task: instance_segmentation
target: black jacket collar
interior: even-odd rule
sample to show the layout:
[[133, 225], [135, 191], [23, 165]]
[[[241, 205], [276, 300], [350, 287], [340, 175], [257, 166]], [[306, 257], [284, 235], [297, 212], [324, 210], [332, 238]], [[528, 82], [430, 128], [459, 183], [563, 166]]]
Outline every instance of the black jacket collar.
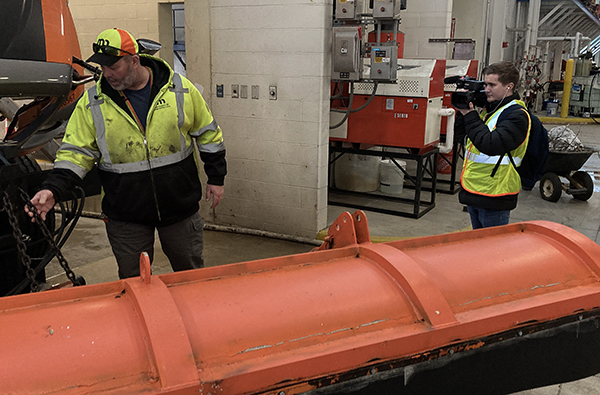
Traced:
[[488, 102], [486, 105], [486, 112], [487, 114], [491, 114], [503, 106], [514, 100], [519, 100], [520, 98], [519, 94], [516, 92], [510, 96], [506, 97], [501, 100], [497, 100], [492, 102]]
[[[153, 82], [151, 89], [149, 105], [152, 103], [155, 97], [163, 86], [169, 81], [171, 70], [169, 66], [165, 62], [160, 59], [145, 55], [140, 55], [140, 62], [142, 66], [146, 66], [151, 69], [153, 76]], [[129, 110], [122, 96], [117, 91], [112, 88], [104, 76], [101, 77], [100, 84], [102, 93], [108, 96], [120, 107], [129, 114], [132, 115]]]

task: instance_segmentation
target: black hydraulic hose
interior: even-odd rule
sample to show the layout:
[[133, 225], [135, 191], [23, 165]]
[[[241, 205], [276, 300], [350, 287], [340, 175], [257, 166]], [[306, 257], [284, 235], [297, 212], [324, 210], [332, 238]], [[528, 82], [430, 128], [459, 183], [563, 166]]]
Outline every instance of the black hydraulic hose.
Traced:
[[[58, 240], [57, 245], [59, 249], [62, 248], [73, 231], [82, 213], [85, 200], [85, 193], [80, 187], [76, 187], [75, 190], [76, 191], [75, 196], [72, 200], [73, 204], [71, 212], [73, 214], [70, 218], [66, 218], [67, 211], [62, 201], [58, 203], [61, 209], [61, 225], [55, 233], [56, 240]], [[54, 257], [54, 254], [50, 251], [42, 257], [40, 262], [34, 269], [35, 274], [36, 276], [41, 273]], [[25, 287], [29, 286], [30, 280], [29, 278], [25, 278], [5, 295], [15, 295], [21, 292]], [[65, 228], [67, 228], [66, 232], [62, 235]], [[47, 240], [39, 240], [43, 242]]]
[[73, 63], [74, 63], [81, 66], [89, 71], [93, 73], [96, 80], [99, 79], [100, 76], [102, 72], [102, 70], [76, 57], [73, 57]]
[[[343, 94], [343, 89], [340, 89], [340, 82], [336, 82], [334, 87], [333, 94], [330, 98], [330, 100], [332, 100], [341, 99]], [[336, 92], [337, 90], [337, 94]]]
[[365, 104], [355, 109], [352, 109], [350, 112], [352, 113], [357, 112], [362, 110], [368, 106], [375, 96], [378, 86], [378, 82], [374, 82], [374, 88], [372, 93], [371, 94], [371, 95]]
[[[355, 109], [351, 109], [351, 105], [348, 106], [348, 108], [343, 110], [339, 109], [332, 108], [331, 111], [336, 112], [344, 113], [348, 112], [348, 109], [350, 109], [349, 113], [354, 113], [362, 110], [368, 106], [375, 96], [378, 86], [378, 82], [374, 82], [374, 88], [369, 98], [366, 103], [359, 107]], [[353, 85], [351, 85], [351, 90], [350, 94], [352, 98], [353, 92]]]
[[342, 110], [332, 109], [330, 110], [337, 112], [341, 112], [345, 113], [345, 114], [341, 121], [337, 124], [333, 126], [330, 125], [329, 129], [334, 129], [340, 127], [348, 118], [351, 112], [351, 109], [353, 101], [354, 94], [353, 93], [353, 82], [351, 82], [350, 85], [350, 98], [348, 107], [346, 110]]
[[375, 96], [378, 86], [378, 82], [374, 82], [374, 87], [372, 92], [369, 98], [366, 103], [356, 109], [352, 109], [352, 105], [354, 96], [354, 85], [351, 81], [350, 88], [350, 101], [347, 109], [343, 110], [332, 108], [330, 110], [334, 112], [345, 113], [344, 118], [337, 124], [333, 126], [330, 126], [330, 129], [334, 129], [341, 126], [349, 117], [350, 113], [354, 113], [362, 110], [368, 106], [371, 102]]

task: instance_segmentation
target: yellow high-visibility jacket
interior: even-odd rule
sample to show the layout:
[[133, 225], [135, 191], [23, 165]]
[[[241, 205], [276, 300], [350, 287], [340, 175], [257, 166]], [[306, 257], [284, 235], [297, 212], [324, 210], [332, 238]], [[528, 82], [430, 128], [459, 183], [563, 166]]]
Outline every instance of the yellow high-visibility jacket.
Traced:
[[43, 185], [59, 195], [69, 187], [64, 172], [72, 172], [81, 179], [97, 164], [103, 189], [102, 208], [109, 219], [161, 226], [172, 224], [190, 216], [199, 209], [199, 202], [202, 198], [202, 190], [194, 154], [193, 139], [197, 141], [209, 185], [223, 185], [226, 172], [225, 149], [221, 130], [197, 88], [186, 78], [176, 73], [162, 59], [140, 54], [141, 65], [148, 67], [151, 73], [150, 104], [145, 129], [136, 117], [135, 112], [121, 93], [114, 90], [103, 77], [80, 99], [69, 121], [54, 167], [58, 175], [49, 178]]
[[[519, 166], [526, 152], [527, 146], [529, 139], [529, 131], [531, 127], [530, 120], [526, 138], [520, 146], [510, 152], [513, 159], [514, 167], [508, 155], [487, 155], [478, 150], [470, 139], [467, 139], [463, 170], [461, 178], [461, 185], [467, 191], [474, 194], [495, 197], [509, 195], [517, 195], [521, 187], [521, 179], [515, 167]], [[494, 133], [498, 119], [503, 111], [507, 108], [514, 105], [521, 105], [525, 109], [525, 104], [519, 100], [513, 100], [500, 108], [492, 114], [486, 119], [485, 123], [489, 129], [490, 133]], [[486, 116], [485, 110], [480, 116], [483, 120]], [[494, 171], [499, 161], [501, 161], [495, 172]]]

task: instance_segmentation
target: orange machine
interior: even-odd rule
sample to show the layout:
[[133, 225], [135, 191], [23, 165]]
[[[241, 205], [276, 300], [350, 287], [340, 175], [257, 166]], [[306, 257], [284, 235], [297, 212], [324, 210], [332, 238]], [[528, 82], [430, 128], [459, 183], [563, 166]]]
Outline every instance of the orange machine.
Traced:
[[0, 107], [0, 112], [11, 121], [5, 140], [15, 144], [9, 149], [1, 147], [0, 154], [9, 159], [38, 149], [62, 133], [76, 102], [84, 90], [84, 83], [94, 80], [91, 78], [83, 79], [83, 67], [76, 62], [82, 63], [76, 30], [66, 0], [10, 0], [3, 3], [2, 19], [7, 33], [0, 38], [0, 63], [2, 71], [2, 79], [0, 83], [0, 97], [31, 100], [16, 111], [5, 105]]
[[[600, 334], [600, 246], [566, 226], [540, 221], [372, 245], [365, 215], [344, 213], [330, 228], [328, 238], [320, 251], [157, 276], [151, 276], [147, 257], [142, 259], [142, 276], [115, 282], [0, 298], [0, 392], [15, 394], [240, 394], [357, 393], [366, 394], [403, 393], [505, 393], [589, 374], [600, 368], [597, 356]], [[594, 357], [568, 366], [576, 349], [578, 358]], [[560, 338], [561, 344], [549, 345], [551, 340]]]
[[[433, 147], [439, 142], [441, 118], [439, 112], [442, 108], [445, 70], [445, 60], [409, 59], [398, 59], [397, 83], [391, 84], [379, 84], [374, 98], [363, 110], [351, 113], [343, 124], [337, 128], [330, 130], [330, 140], [421, 149], [427, 147]], [[353, 97], [352, 110], [362, 106], [369, 100], [374, 88], [374, 83], [356, 83]], [[332, 125], [337, 120], [332, 118]], [[368, 66], [365, 71], [368, 76]]]
[[[0, 236], [0, 295], [27, 291], [29, 283], [24, 283], [34, 271], [35, 278], [42, 283], [45, 279], [43, 267], [53, 258], [38, 223], [33, 224], [22, 209], [25, 202], [18, 188], [33, 196], [46, 176], [30, 153], [36, 151], [39, 159], [43, 153], [46, 159], [53, 160], [60, 144], [54, 140], [61, 137], [65, 130], [69, 118], [83, 92], [85, 82], [94, 82], [94, 75], [83, 76], [83, 68], [98, 70], [79, 59], [81, 55], [75, 26], [66, 0], [2, 0], [0, 19], [3, 29], [0, 41], [0, 119], [8, 121], [7, 128], [0, 133]], [[64, 209], [62, 219], [53, 236], [64, 241], [70, 232], [64, 232], [66, 222], [69, 217]], [[19, 240], [25, 244], [27, 254], [31, 259], [33, 272], [28, 270], [23, 254], [18, 253]], [[54, 211], [47, 215], [46, 224], [51, 232], [55, 230]], [[99, 185], [85, 189], [99, 193]], [[13, 216], [19, 220], [11, 224], [10, 220]], [[86, 183], [91, 184], [92, 177], [87, 177]]]

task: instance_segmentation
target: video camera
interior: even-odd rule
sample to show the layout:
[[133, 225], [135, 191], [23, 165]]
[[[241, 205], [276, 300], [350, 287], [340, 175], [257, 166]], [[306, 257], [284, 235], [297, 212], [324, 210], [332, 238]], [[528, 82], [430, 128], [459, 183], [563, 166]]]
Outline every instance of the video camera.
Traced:
[[444, 84], [456, 84], [457, 89], [463, 89], [466, 91], [460, 91], [452, 92], [451, 101], [452, 106], [459, 109], [469, 109], [469, 103], [472, 102], [474, 106], [483, 107], [487, 104], [487, 97], [485, 93], [485, 84], [483, 81], [479, 81], [471, 77], [465, 76], [462, 77], [458, 76], [444, 78]]

